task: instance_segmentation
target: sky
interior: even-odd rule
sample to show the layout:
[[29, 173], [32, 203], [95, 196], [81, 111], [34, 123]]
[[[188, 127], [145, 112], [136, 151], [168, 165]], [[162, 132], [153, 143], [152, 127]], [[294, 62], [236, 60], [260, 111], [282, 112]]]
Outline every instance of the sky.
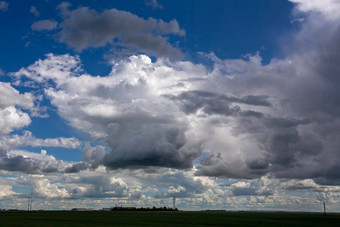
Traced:
[[340, 213], [340, 13], [340, 0], [225, 0], [167, 1], [163, 0], [95, 1], [7, 1], [0, 1], [0, 161], [0, 209], [27, 209], [28, 198], [33, 197], [33, 209], [70, 209], [74, 207], [100, 208], [120, 205], [125, 206], [148, 207], [172, 206], [172, 198], [176, 196], [176, 207], [182, 210], [220, 209], [231, 210], [255, 210], [322, 211], [322, 201], [326, 201], [327, 211]]

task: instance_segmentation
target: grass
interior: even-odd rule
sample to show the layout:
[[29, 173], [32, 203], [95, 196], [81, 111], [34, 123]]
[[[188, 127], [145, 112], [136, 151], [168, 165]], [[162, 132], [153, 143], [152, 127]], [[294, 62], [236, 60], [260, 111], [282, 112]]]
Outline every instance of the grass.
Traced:
[[191, 212], [187, 211], [171, 212], [164, 212], [160, 211], [152, 212], [128, 211], [123, 212], [119, 211], [112, 212], [92, 211], [35, 211], [29, 212], [19, 211], [13, 212], [0, 212], [0, 226], [91, 226], [290, 226], [288, 227], [297, 226], [339, 226], [340, 220], [340, 214], [330, 214], [326, 216], [320, 213], [297, 213], [275, 212]]

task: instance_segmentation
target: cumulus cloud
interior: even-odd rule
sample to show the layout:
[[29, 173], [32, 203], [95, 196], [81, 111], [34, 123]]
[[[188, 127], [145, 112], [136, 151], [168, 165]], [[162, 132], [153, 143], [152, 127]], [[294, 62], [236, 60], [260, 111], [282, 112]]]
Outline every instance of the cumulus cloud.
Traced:
[[340, 2], [337, 0], [288, 0], [290, 1], [296, 4], [297, 4], [297, 8], [299, 11], [306, 12], [315, 12], [323, 14], [327, 18], [332, 20], [336, 20], [340, 19], [339, 13], [338, 13], [340, 9]]
[[13, 131], [14, 129], [18, 129], [28, 125], [32, 122], [28, 114], [23, 112], [19, 110], [14, 107], [10, 106], [3, 109], [0, 109], [0, 135], [3, 134], [7, 134]]
[[[224, 82], [219, 78], [218, 83], [224, 83], [230, 89], [240, 86], [247, 87], [247, 92], [257, 91], [257, 85], [268, 87], [267, 94], [271, 94], [271, 97], [280, 97], [281, 102], [274, 101], [273, 105], [277, 107], [276, 111], [268, 109], [260, 114], [256, 112], [245, 112], [237, 117], [237, 127], [233, 131], [238, 135], [243, 135], [247, 143], [251, 144], [253, 139], [263, 145], [252, 144], [252, 153], [247, 153], [247, 148], [243, 148], [239, 155], [240, 159], [244, 154], [248, 154], [244, 160], [248, 166], [242, 176], [262, 174], [266, 172], [274, 172], [280, 177], [307, 177], [325, 176], [323, 161], [319, 160], [326, 154], [332, 155], [336, 146], [335, 141], [331, 142], [327, 137], [319, 133], [321, 129], [328, 126], [320, 122], [321, 118], [325, 120], [330, 118], [337, 122], [337, 112], [337, 95], [334, 89], [328, 90], [327, 98], [323, 95], [328, 84], [328, 77], [336, 72], [338, 66], [332, 67], [332, 71], [325, 74], [320, 74], [306, 66], [313, 60], [305, 56], [295, 56], [293, 60], [287, 59], [279, 61], [274, 61], [267, 66], [258, 67], [254, 65], [250, 68], [251, 60], [248, 67], [250, 71], [244, 71], [242, 76], [235, 77], [231, 67], [240, 65], [230, 61], [225, 61], [224, 65], [217, 63], [215, 70], [221, 73], [222, 67], [228, 67], [232, 78], [227, 74], [228, 79]], [[203, 174], [214, 175], [225, 173], [231, 177], [236, 170], [243, 165], [234, 166], [229, 162], [231, 153], [215, 150], [214, 154], [203, 160], [201, 170]], [[318, 82], [323, 81], [325, 87], [313, 83], [309, 83], [311, 74]], [[272, 117], [276, 115], [289, 114], [298, 118]], [[294, 84], [290, 83], [289, 77], [286, 73], [294, 75]], [[238, 150], [242, 146], [238, 143], [230, 147]], [[259, 149], [266, 152], [251, 157]], [[277, 72], [270, 77], [264, 76], [273, 70]], [[311, 91], [318, 98], [311, 101]], [[214, 81], [212, 86], [217, 90], [219, 85]], [[222, 149], [228, 147], [226, 142], [222, 142]], [[279, 86], [274, 90], [270, 90], [276, 86]], [[304, 71], [307, 67], [310, 71]]]
[[43, 175], [33, 175], [35, 176], [29, 175], [31, 176], [22, 176], [17, 178], [16, 183], [20, 185], [21, 186], [26, 186], [30, 188], [29, 196], [34, 198], [35, 201], [39, 198], [47, 199], [52, 198], [66, 198], [70, 197], [69, 193], [68, 192], [63, 185], [57, 182], [54, 182], [53, 178], [51, 179], [48, 178]]
[[[48, 55], [47, 59], [38, 61], [27, 68], [22, 68], [20, 74], [37, 81], [53, 80], [58, 89], [49, 88], [45, 90], [53, 105], [57, 106], [59, 114], [70, 122], [72, 126], [89, 133], [95, 138], [106, 142], [111, 151], [104, 156], [103, 164], [111, 168], [139, 168], [151, 166], [179, 168], [190, 168], [193, 161], [205, 152], [209, 153], [200, 162], [198, 174], [212, 176], [222, 176], [240, 178], [256, 178], [271, 172], [279, 177], [306, 178], [331, 177], [336, 170], [335, 165], [338, 161], [333, 159], [332, 169], [325, 166], [322, 157], [334, 154], [337, 142], [324, 134], [320, 134], [320, 129], [327, 127], [336, 127], [336, 117], [331, 125], [321, 124], [320, 111], [328, 118], [337, 115], [336, 108], [318, 108], [314, 102], [309, 104], [307, 96], [301, 96], [300, 91], [305, 90], [307, 95], [311, 87], [315, 87], [314, 94], [321, 87], [311, 84], [305, 85], [306, 76], [313, 76], [319, 80], [327, 79], [309, 71], [301, 71], [301, 67], [310, 60], [293, 55], [294, 59], [274, 60], [268, 65], [261, 65], [261, 58], [257, 55], [238, 60], [221, 60], [214, 57], [215, 66], [210, 72], [202, 66], [186, 62], [168, 62], [160, 59], [154, 63], [146, 56], [133, 56], [114, 65], [111, 73], [105, 77], [95, 77], [80, 73], [78, 57]], [[324, 101], [321, 95], [317, 104], [336, 106], [337, 99]], [[65, 60], [75, 63], [66, 67]], [[328, 88], [329, 97], [334, 97], [329, 92], [338, 91]], [[54, 73], [48, 73], [40, 68], [45, 68]], [[293, 85], [290, 81], [292, 77], [296, 80]], [[305, 101], [297, 102], [304, 97]], [[78, 168], [85, 168], [79, 164]], [[268, 87], [267, 91], [261, 88]]]
[[0, 11], [7, 11], [8, 9], [9, 4], [5, 1], [0, 1]]
[[46, 155], [46, 151], [43, 151], [39, 154], [31, 152], [20, 150], [12, 150], [8, 151], [0, 150], [0, 169], [8, 171], [25, 172], [23, 173], [39, 174], [44, 173], [61, 172], [65, 167], [64, 162], [56, 160], [54, 156]]
[[158, 56], [166, 56], [172, 58], [180, 58], [183, 54], [167, 42], [166, 35], [174, 35], [181, 36], [185, 34], [184, 30], [180, 29], [177, 21], [173, 20], [166, 22], [150, 18], [146, 20], [131, 13], [115, 9], [105, 10], [100, 13], [87, 7], [81, 7], [72, 11], [67, 10], [69, 5], [64, 5], [59, 7], [65, 17], [63, 21], [60, 25], [61, 29], [59, 33], [59, 41], [65, 43], [79, 52], [90, 47], [97, 47], [104, 46], [108, 44], [113, 44], [118, 38], [118, 45], [136, 48], [140, 51], [149, 53]]
[[[72, 148], [75, 146], [74, 139], [64, 138], [42, 140], [33, 138], [33, 142], [21, 141], [16, 141], [14, 148], [8, 148], [9, 146], [13, 146], [13, 140], [18, 139], [18, 135], [11, 138], [7, 137], [12, 141], [10, 142], [6, 141], [6, 137], [0, 139], [0, 170], [12, 172], [32, 174], [41, 174], [60, 173], [58, 174], [67, 173], [75, 173], [89, 169], [95, 169], [102, 164], [102, 158], [104, 154], [101, 146], [91, 148], [88, 146], [84, 148], [84, 161], [80, 162], [73, 162], [58, 160], [52, 155], [49, 155], [47, 151], [43, 149], [38, 153], [18, 149], [17, 147], [24, 146], [55, 147]], [[25, 138], [21, 138], [22, 141]]]
[[[73, 174], [58, 175], [54, 174], [46, 175], [25, 175], [13, 173], [11, 177], [0, 177], [0, 185], [6, 185], [10, 192], [2, 198], [7, 203], [16, 204], [22, 197], [26, 205], [28, 195], [33, 197], [35, 209], [45, 209], [59, 206], [66, 210], [77, 206], [100, 208], [113, 206], [111, 204], [121, 204], [125, 206], [172, 206], [172, 196], [177, 197], [176, 206], [182, 208], [209, 209], [251, 209], [255, 207], [259, 209], [296, 209], [316, 211], [320, 210], [320, 201], [327, 200], [329, 211], [337, 210], [339, 206], [337, 198], [340, 194], [340, 186], [322, 186], [315, 184], [312, 179], [296, 180], [277, 179], [269, 176], [265, 176], [258, 179], [236, 181], [238, 180], [203, 177], [195, 177], [192, 170], [185, 172], [173, 170], [165, 170], [154, 173], [147, 173], [141, 170], [128, 170], [107, 172], [101, 168], [94, 171], [85, 171]], [[15, 191], [16, 186], [27, 188], [27, 194]], [[311, 195], [310, 199], [305, 197], [306, 192]], [[80, 198], [89, 198], [93, 198], [89, 200]]]
[[[90, 134], [93, 138], [105, 142], [109, 149], [106, 154], [103, 148], [85, 153], [87, 161], [98, 167], [100, 163], [111, 169], [163, 167], [182, 169], [191, 169], [195, 160], [197, 169], [196, 175], [254, 179], [270, 174], [278, 178], [313, 179], [317, 183], [330, 184], [338, 181], [340, 160], [337, 155], [340, 106], [339, 101], [339, 50], [339, 22], [332, 20], [321, 20], [315, 24], [310, 16], [302, 25], [301, 31], [295, 36], [291, 44], [295, 47], [284, 59], [272, 59], [270, 63], [264, 65], [259, 53], [239, 59], [220, 59], [212, 53], [206, 56], [214, 63], [211, 70], [202, 65], [186, 61], [169, 61], [159, 57], [154, 63], [145, 55], [132, 56], [115, 63], [108, 75], [100, 77], [82, 73], [80, 58], [67, 55], [47, 55], [46, 59], [40, 60], [14, 74], [18, 78], [25, 77], [43, 85], [45, 94], [58, 109], [58, 113], [74, 127]], [[78, 19], [91, 14], [89, 21], [105, 20], [112, 17], [129, 19], [140, 27], [153, 28], [158, 26], [158, 34], [181, 33], [179, 27], [150, 19], [146, 21], [126, 12], [112, 10], [99, 13], [87, 8], [80, 8], [69, 13], [62, 25], [64, 30], [69, 26], [73, 29], [73, 21], [78, 27]], [[172, 192], [188, 193], [183, 185], [171, 185], [162, 195]], [[85, 161], [72, 166], [69, 172], [83, 170], [89, 167]], [[104, 36], [103, 45], [116, 34], [110, 34]], [[93, 45], [86, 37], [84, 46]]]
[[27, 109], [32, 108], [34, 105], [33, 100], [33, 96], [29, 93], [20, 94], [19, 91], [14, 88], [8, 83], [0, 82], [0, 108], [3, 108], [13, 106], [18, 106]]
[[[81, 148], [82, 142], [75, 138], [66, 138], [62, 137], [58, 138], [53, 138], [39, 139], [34, 137], [30, 131], [24, 131], [23, 135], [19, 135], [15, 134], [11, 135], [4, 135], [0, 136], [0, 170], [15, 172], [19, 172], [31, 174], [53, 173], [60, 172], [58, 173], [69, 172], [68, 169], [83, 163], [81, 162], [66, 162], [61, 160], [57, 160], [54, 156], [48, 155], [46, 150], [41, 150], [40, 154], [23, 150], [19, 150], [20, 147], [44, 147], [42, 148], [54, 147], [69, 148], [74, 149]], [[95, 168], [99, 167], [98, 158], [101, 153], [97, 153], [89, 156], [91, 157], [84, 158], [85, 162], [86, 168]], [[14, 124], [12, 119], [6, 125], [8, 127], [14, 127], [12, 124]], [[4, 134], [9, 133], [9, 129], [3, 133]], [[7, 129], [2, 126], [2, 130]], [[8, 120], [5, 117], [4, 120]], [[20, 128], [20, 126], [14, 125]]]
[[105, 156], [105, 147], [100, 145], [93, 147], [87, 144], [83, 149], [82, 151], [84, 155], [83, 160], [83, 162], [78, 162], [67, 168], [65, 170], [66, 173], [74, 173], [89, 169], [94, 169], [98, 168], [102, 163], [103, 165], [103, 159]]
[[57, 147], [70, 148], [74, 149], [80, 147], [81, 143], [78, 139], [74, 138], [63, 138], [65, 137], [55, 138], [39, 139], [34, 137], [31, 132], [25, 130], [22, 136], [18, 135], [4, 136], [0, 138], [0, 148], [6, 150], [17, 147], [31, 146], [32, 147]]
[[21, 68], [18, 72], [12, 73], [13, 76], [19, 78], [23, 76], [27, 77], [32, 80], [40, 83], [45, 82], [58, 81], [58, 84], [62, 84], [59, 81], [63, 81], [72, 75], [73, 75], [79, 71], [79, 66], [80, 62], [79, 57], [74, 57], [67, 54], [60, 56], [55, 56], [52, 54], [47, 54], [45, 60], [43, 61], [40, 60], [35, 62], [35, 64], [30, 66], [26, 68], [25, 67]]
[[[35, 80], [45, 81], [47, 78], [56, 81], [56, 86], [64, 89], [58, 90], [50, 88], [45, 90], [46, 94], [50, 97], [54, 105], [58, 106], [58, 112], [69, 121], [75, 127], [88, 132], [95, 138], [106, 141], [113, 152], [109, 153], [105, 159], [105, 164], [113, 168], [132, 166], [172, 166], [180, 168], [188, 168], [192, 166], [191, 161], [199, 155], [200, 151], [189, 143], [185, 144], [185, 137], [184, 133], [185, 125], [181, 118], [181, 114], [168, 98], [159, 95], [167, 89], [175, 89], [177, 88], [167, 88], [169, 84], [163, 83], [164, 89], [149, 87], [156, 84], [157, 78], [157, 73], [153, 73], [148, 77], [144, 70], [152, 72], [154, 68], [149, 58], [145, 56], [133, 57], [117, 65], [118, 72], [113, 71], [108, 77], [94, 77], [85, 74], [76, 76], [73, 71], [68, 72], [64, 65], [69, 66], [68, 70], [74, 67], [67, 63], [76, 62], [75, 58], [63, 63], [55, 59], [66, 60], [71, 56], [55, 56], [49, 55], [48, 59], [38, 62], [30, 67], [21, 69], [16, 75], [24, 75]], [[165, 75], [166, 79], [173, 80], [183, 75]], [[59, 67], [47, 67], [51, 62], [58, 62]], [[154, 102], [149, 103], [147, 98], [155, 96]], [[54, 73], [46, 73], [45, 68]], [[64, 72], [57, 77], [59, 71]], [[133, 89], [133, 93], [125, 92]], [[165, 70], [159, 67], [159, 71]], [[71, 96], [74, 100], [70, 102]], [[66, 76], [61, 80], [62, 75]], [[169, 112], [164, 112], [167, 108]]]
[[31, 119], [29, 115], [21, 110], [19, 108], [28, 109], [32, 109], [34, 106], [34, 100], [33, 96], [29, 93], [20, 94], [19, 92], [8, 83], [0, 82], [0, 135], [7, 134], [11, 132], [15, 129], [19, 129], [28, 125], [31, 123]]
[[74, 197], [84, 197], [82, 196], [91, 197], [128, 197], [128, 185], [121, 178], [105, 175], [84, 176], [71, 176], [66, 178], [66, 183], [72, 183], [74, 188], [73, 188], [71, 196]]
[[35, 181], [34, 181], [31, 183], [32, 187], [31, 186], [32, 190], [31, 192], [32, 196], [36, 197], [51, 198], [62, 198], [67, 197], [69, 196], [65, 188], [60, 188], [58, 184], [52, 184], [47, 180], [49, 179], [40, 179]]
[[205, 192], [208, 188], [208, 187], [212, 186], [211, 182], [203, 180], [199, 178], [190, 176], [190, 174], [186, 174], [178, 172], [169, 172], [171, 173], [162, 174], [155, 176], [149, 176], [149, 179], [147, 179], [147, 182], [151, 183], [164, 189], [154, 195], [157, 198], [175, 197], [179, 198], [188, 197], [192, 197], [196, 194], [201, 194]]
[[46, 20], [42, 20], [35, 22], [31, 25], [31, 29], [36, 31], [49, 30], [53, 30], [57, 28], [57, 26], [58, 22], [54, 20], [50, 20], [48, 19]]

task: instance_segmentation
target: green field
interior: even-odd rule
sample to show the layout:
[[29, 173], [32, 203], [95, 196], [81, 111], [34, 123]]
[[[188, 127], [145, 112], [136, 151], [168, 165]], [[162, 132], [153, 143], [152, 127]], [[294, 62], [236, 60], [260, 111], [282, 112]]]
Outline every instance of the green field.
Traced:
[[13, 211], [11, 212], [0, 212], [0, 226], [291, 226], [317, 226], [321, 227], [328, 226], [340, 226], [340, 214], [330, 214], [326, 216], [319, 213], [296, 213], [274, 212], [191, 212], [187, 211], [171, 212], [164, 212], [160, 211], [154, 212], [127, 211], [123, 212], [119, 211], [112, 212], [90, 211], [46, 211], [18, 212]]

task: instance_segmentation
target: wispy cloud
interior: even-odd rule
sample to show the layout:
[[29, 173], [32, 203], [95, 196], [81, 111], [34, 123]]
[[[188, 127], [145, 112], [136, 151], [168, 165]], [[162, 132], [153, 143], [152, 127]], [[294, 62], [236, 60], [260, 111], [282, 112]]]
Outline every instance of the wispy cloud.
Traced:
[[7, 11], [9, 6], [9, 4], [5, 1], [0, 1], [0, 11]]
[[162, 6], [157, 0], [145, 0], [145, 4], [152, 7], [154, 9], [161, 9], [163, 8], [163, 4]]
[[53, 30], [57, 28], [57, 26], [58, 22], [54, 20], [39, 20], [41, 21], [34, 22], [31, 26], [32, 30], [38, 31], [47, 30]]
[[30, 9], [30, 14], [31, 12], [34, 16], [39, 17], [40, 15], [40, 13], [35, 6], [31, 6]]

